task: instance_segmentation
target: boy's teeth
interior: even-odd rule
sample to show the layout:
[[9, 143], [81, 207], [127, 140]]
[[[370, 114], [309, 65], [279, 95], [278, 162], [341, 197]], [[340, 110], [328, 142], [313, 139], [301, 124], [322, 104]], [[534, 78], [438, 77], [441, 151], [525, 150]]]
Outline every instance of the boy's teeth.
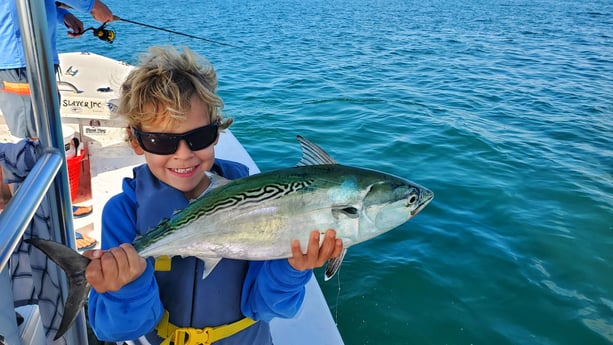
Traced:
[[180, 168], [172, 169], [178, 173], [185, 173], [189, 172], [193, 170], [193, 167], [189, 167], [191, 168]]

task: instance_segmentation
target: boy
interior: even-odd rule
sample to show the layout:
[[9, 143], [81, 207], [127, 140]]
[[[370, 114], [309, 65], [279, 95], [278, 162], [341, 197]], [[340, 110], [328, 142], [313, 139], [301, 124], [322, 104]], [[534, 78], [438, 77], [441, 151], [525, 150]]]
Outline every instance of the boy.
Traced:
[[206, 174], [211, 171], [230, 179], [246, 176], [249, 172], [242, 164], [215, 159], [214, 147], [218, 140], [219, 130], [227, 128], [233, 120], [222, 120], [220, 109], [224, 104], [216, 94], [217, 82], [213, 68], [186, 48], [181, 52], [171, 48], [152, 48], [144, 61], [131, 72], [122, 86], [119, 112], [128, 122], [128, 141], [135, 152], [145, 156], [146, 164], [134, 169], [134, 177], [125, 179], [122, 193], [112, 198], [104, 208], [102, 222], [102, 249], [83, 253], [92, 260], [86, 271], [86, 277], [93, 288], [89, 302], [89, 319], [99, 339], [111, 341], [131, 341], [144, 344], [169, 344], [186, 326], [198, 329], [227, 325], [232, 334], [219, 340], [214, 344], [272, 344], [268, 322], [274, 317], [293, 317], [301, 306], [304, 296], [304, 286], [312, 276], [311, 268], [320, 267], [330, 258], [340, 255], [343, 241], [336, 239], [334, 230], [328, 230], [320, 248], [318, 231], [312, 231], [306, 255], [302, 253], [298, 241], [291, 243], [293, 256], [289, 259], [254, 262], [225, 259], [203, 280], [203, 262], [193, 257], [172, 259], [170, 270], [155, 271], [153, 259], [141, 258], [129, 243], [178, 209], [185, 207], [190, 200], [197, 198], [215, 185], [215, 175]]

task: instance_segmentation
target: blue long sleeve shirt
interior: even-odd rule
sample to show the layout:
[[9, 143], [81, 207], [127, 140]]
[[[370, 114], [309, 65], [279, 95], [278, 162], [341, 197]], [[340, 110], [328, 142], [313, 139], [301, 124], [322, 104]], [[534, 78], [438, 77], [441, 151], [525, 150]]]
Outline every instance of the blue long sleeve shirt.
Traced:
[[[170, 315], [170, 322], [180, 327], [193, 327], [200, 328], [231, 323], [247, 316], [260, 321], [231, 337], [218, 341], [215, 345], [246, 344], [272, 344], [268, 322], [275, 317], [291, 318], [297, 313], [303, 302], [306, 284], [312, 275], [312, 271], [297, 271], [290, 266], [287, 260], [247, 261], [223, 259], [206, 279], [201, 279], [205, 263], [193, 257], [184, 258], [174, 257], [172, 261], [172, 269], [168, 272], [154, 272], [153, 259], [148, 259], [146, 270], [141, 276], [118, 291], [99, 294], [92, 289], [89, 302], [89, 316], [91, 325], [99, 339], [110, 341], [136, 340], [144, 335], [151, 344], [158, 344], [162, 341], [153, 330], [166, 309]], [[188, 202], [181, 192], [156, 179], [145, 164], [134, 169], [134, 178], [124, 179], [122, 193], [112, 198], [105, 206], [102, 219], [102, 249], [112, 248], [122, 243], [129, 243], [175, 211], [184, 207]], [[227, 178], [237, 178], [247, 175], [246, 167], [234, 162], [217, 160], [213, 170]]]
[[[0, 69], [24, 68], [26, 64], [17, 10], [15, 0], [2, 0], [0, 3], [0, 53]], [[49, 35], [54, 64], [59, 64], [59, 60], [56, 45], [56, 32], [58, 24], [63, 24], [64, 20], [64, 16], [69, 12], [65, 9], [56, 7], [55, 0], [44, 0], [47, 17], [47, 31]], [[92, 9], [94, 5], [94, 0], [63, 0], [62, 2], [81, 12], [89, 13]]]

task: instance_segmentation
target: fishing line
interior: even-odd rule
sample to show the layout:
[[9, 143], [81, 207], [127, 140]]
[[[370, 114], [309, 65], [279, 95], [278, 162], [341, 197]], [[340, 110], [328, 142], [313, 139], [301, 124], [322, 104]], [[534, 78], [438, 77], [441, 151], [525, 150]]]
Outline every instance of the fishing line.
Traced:
[[339, 322], [338, 318], [339, 310], [339, 305], [341, 290], [341, 285], [340, 274], [341, 272], [340, 267], [339, 269], [336, 275], [337, 275], [338, 288], [337, 293], [335, 311], [335, 323], [337, 327]]

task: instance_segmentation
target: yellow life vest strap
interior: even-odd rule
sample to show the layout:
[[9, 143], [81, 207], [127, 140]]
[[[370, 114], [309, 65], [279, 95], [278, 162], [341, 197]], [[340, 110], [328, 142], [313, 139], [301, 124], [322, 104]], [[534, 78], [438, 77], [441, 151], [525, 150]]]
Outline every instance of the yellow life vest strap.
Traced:
[[243, 330], [256, 323], [252, 318], [246, 317], [236, 322], [215, 327], [206, 327], [201, 329], [188, 327], [180, 328], [169, 322], [169, 314], [166, 310], [156, 329], [158, 336], [165, 339], [160, 345], [209, 345], [217, 341], [231, 336]]
[[155, 257], [154, 265], [154, 269], [156, 272], [169, 271], [171, 270], [172, 259], [168, 256], [160, 256], [156, 258]]

